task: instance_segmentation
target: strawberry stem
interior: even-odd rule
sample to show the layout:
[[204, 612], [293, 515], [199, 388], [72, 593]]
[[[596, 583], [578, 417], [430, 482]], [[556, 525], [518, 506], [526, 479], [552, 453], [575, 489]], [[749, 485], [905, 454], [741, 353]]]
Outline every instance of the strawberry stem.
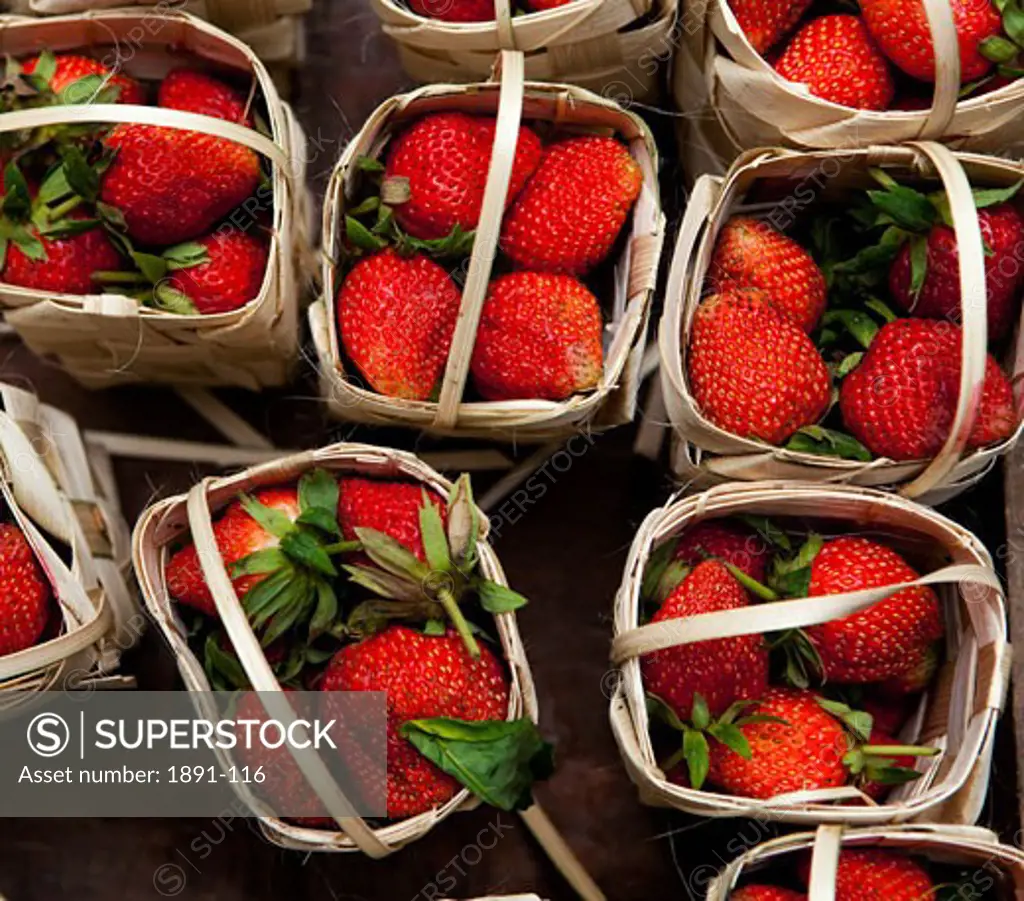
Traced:
[[940, 749], [932, 747], [922, 747], [903, 745], [863, 745], [858, 749], [866, 755], [886, 757], [896, 757], [907, 756], [930, 757], [940, 753]]
[[343, 541], [325, 545], [322, 549], [329, 555], [351, 552], [362, 550], [362, 543], [358, 541]]
[[452, 592], [447, 587], [441, 587], [437, 592], [437, 601], [441, 604], [456, 630], [462, 639], [470, 655], [475, 658], [480, 658], [481, 652], [478, 644], [472, 633], [471, 627], [465, 618]]
[[734, 564], [723, 560], [722, 563], [730, 573], [743, 587], [763, 600], [768, 601], [776, 601], [780, 599], [779, 595], [770, 588], [755, 580]]
[[668, 758], [659, 765], [662, 772], [667, 774], [685, 760], [685, 752], [682, 746]]
[[55, 221], [60, 219], [78, 207], [83, 201], [82, 197], [75, 195], [70, 198], [63, 203], [52, 209], [49, 212], [50, 219]]
[[91, 276], [94, 280], [102, 284], [123, 284], [127, 285], [144, 284], [148, 284], [148, 279], [140, 273], [134, 272], [104, 271], [94, 271]]

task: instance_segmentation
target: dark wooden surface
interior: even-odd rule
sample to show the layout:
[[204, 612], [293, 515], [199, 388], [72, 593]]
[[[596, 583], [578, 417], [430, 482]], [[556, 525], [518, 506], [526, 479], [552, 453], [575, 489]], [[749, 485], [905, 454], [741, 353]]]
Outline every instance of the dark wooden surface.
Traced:
[[[612, 600], [636, 524], [672, 490], [664, 471], [631, 455], [632, 428], [600, 437], [517, 522], [505, 525], [496, 547], [513, 585], [533, 600], [519, 619], [539, 691], [543, 729], [557, 745], [559, 770], [537, 796], [612, 901], [700, 898], [711, 874], [739, 851], [770, 836], [773, 829], [743, 821], [711, 823], [641, 806], [622, 768], [607, 723], [607, 664]], [[329, 901], [408, 901], [443, 897], [470, 898], [493, 892], [535, 891], [550, 900], [572, 897], [517, 818], [484, 808], [452, 818], [426, 838], [386, 861], [374, 863], [357, 855], [302, 855], [269, 845], [243, 820], [0, 820], [0, 891], [9, 900], [138, 901], [170, 896], [193, 901], [262, 901], [268, 899], [325, 899]], [[318, 0], [308, 24], [310, 59], [297, 81], [295, 105], [311, 139], [311, 183], [319, 192], [341, 148], [379, 101], [407, 86], [366, 2]], [[87, 428], [212, 441], [218, 437], [170, 392], [151, 388], [88, 393], [11, 341], [0, 346], [0, 375], [32, 385], [47, 401], [71, 410]], [[408, 433], [338, 427], [322, 417], [308, 376], [289, 389], [255, 397], [239, 392], [221, 396], [282, 447], [312, 446], [348, 437], [424, 450], [435, 445]], [[186, 490], [203, 469], [123, 460], [116, 465], [127, 517], [134, 518], [153, 497]], [[1004, 727], [993, 783], [994, 802], [983, 818], [1010, 838], [1016, 829], [1014, 754]], [[1001, 480], [997, 477], [952, 511], [985, 535], [994, 551], [1003, 547]], [[166, 689], [175, 686], [175, 666], [159, 639], [151, 633], [125, 663], [144, 689]], [[678, 212], [679, 181], [670, 170], [665, 186], [670, 209]]]

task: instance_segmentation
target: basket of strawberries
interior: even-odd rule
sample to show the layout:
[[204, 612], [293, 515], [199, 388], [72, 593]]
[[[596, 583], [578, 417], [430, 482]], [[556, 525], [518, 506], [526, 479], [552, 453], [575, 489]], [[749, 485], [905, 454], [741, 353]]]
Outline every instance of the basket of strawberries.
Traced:
[[906, 495], [937, 503], [978, 480], [1019, 437], [1019, 397], [1013, 380], [1019, 365], [1012, 337], [1019, 318], [1024, 274], [1024, 222], [1017, 208], [1020, 168], [993, 158], [955, 153], [938, 144], [923, 142], [912, 146], [835, 152], [760, 151], [738, 161], [726, 179], [702, 178], [692, 197], [676, 247], [659, 338], [665, 401], [677, 437], [673, 466], [680, 477], [710, 483], [731, 479], [793, 478], [897, 487]]
[[663, 234], [656, 178], [657, 153], [649, 130], [638, 117], [577, 87], [523, 82], [523, 54], [506, 52], [501, 59], [500, 83], [430, 87], [385, 101], [346, 148], [327, 189], [324, 216], [323, 298], [311, 307], [310, 322], [320, 361], [322, 392], [333, 414], [354, 421], [405, 425], [439, 433], [538, 441], [553, 440], [584, 427], [605, 428], [633, 418], [640, 363]]
[[1007, 688], [1009, 659], [1002, 588], [987, 551], [971, 533], [935, 512], [896, 495], [858, 487], [769, 482], [734, 483], [667, 504], [648, 515], [634, 541], [616, 601], [613, 660], [622, 670], [611, 708], [611, 724], [628, 770], [645, 802], [707, 816], [762, 816], [787, 822], [873, 824], [918, 820], [972, 824], [981, 810], [988, 782], [994, 731]]
[[53, 357], [77, 379], [92, 387], [139, 381], [258, 387], [285, 383], [298, 352], [299, 265], [307, 251], [304, 138], [292, 114], [281, 101], [262, 64], [244, 44], [184, 12], [139, 10], [9, 21], [3, 28], [2, 48], [9, 58], [0, 129], [0, 160], [3, 164], [0, 300], [7, 321], [36, 353]]
[[923, 139], [952, 141], [960, 149], [1001, 154], [1019, 145], [1024, 137], [1016, 112], [1024, 95], [1019, 58], [1024, 37], [1017, 4], [991, 0], [861, 0], [858, 8], [822, 0], [723, 0], [715, 3], [689, 0], [680, 15], [689, 27], [674, 66], [673, 93], [686, 116], [680, 120], [680, 146], [692, 174], [721, 173], [745, 150], [768, 146], [842, 149]]
[[530, 80], [572, 83], [625, 103], [630, 100], [652, 101], [661, 94], [661, 67], [673, 54], [678, 0], [525, 0], [520, 3], [496, 0], [373, 0], [372, 6], [385, 33], [396, 42], [402, 66], [412, 79], [422, 83], [443, 84], [486, 80], [492, 68], [495, 54], [503, 49], [525, 52], [526, 75]]
[[41, 403], [34, 394], [8, 383], [0, 384], [0, 606], [4, 625], [0, 637], [0, 710], [30, 703], [34, 692], [52, 689], [73, 690], [114, 678], [122, 652], [132, 646], [142, 633], [145, 620], [139, 608], [130, 569], [130, 533], [120, 511], [109, 461], [102, 451], [86, 443], [70, 415]]
[[708, 886], [707, 901], [789, 901], [834, 899], [838, 901], [900, 899], [917, 899], [947, 893], [987, 899], [1011, 898], [1016, 895], [1024, 870], [1024, 855], [1017, 847], [1001, 843], [996, 833], [977, 827], [916, 824], [878, 828], [844, 829], [838, 826], [822, 826], [814, 833], [795, 833], [754, 846], [728, 865]]

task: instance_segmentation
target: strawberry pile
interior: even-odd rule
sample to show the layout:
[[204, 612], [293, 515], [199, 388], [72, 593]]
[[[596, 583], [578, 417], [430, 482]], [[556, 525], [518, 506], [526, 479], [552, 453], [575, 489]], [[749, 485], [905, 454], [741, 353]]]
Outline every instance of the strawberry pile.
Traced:
[[[447, 499], [417, 483], [334, 474], [318, 468], [305, 474], [296, 484], [265, 488], [232, 501], [213, 524], [215, 539], [246, 614], [281, 685], [290, 690], [387, 692], [387, 810], [390, 818], [413, 817], [448, 802], [464, 786], [486, 802], [507, 810], [528, 805], [532, 781], [550, 770], [550, 749], [529, 719], [507, 720], [511, 693], [510, 677], [484, 624], [527, 603], [523, 597], [480, 573], [477, 540], [480, 524], [467, 477], [460, 478]], [[165, 575], [168, 592], [177, 603], [198, 613], [190, 635], [215, 690], [247, 689], [250, 684], [223, 630], [194, 545], [188, 542], [169, 555]], [[244, 762], [253, 767], [267, 764], [266, 798], [280, 811], [311, 792], [287, 749], [247, 750]], [[324, 815], [297, 818], [306, 825], [330, 828], [334, 822]]]
[[[494, 0], [408, 0], [408, 5], [412, 11], [424, 17], [451, 22], [473, 22], [494, 21], [496, 16]], [[520, 13], [539, 12], [557, 8], [573, 1], [571, 0], [523, 0], [522, 4], [511, 3], [512, 14]]]
[[[859, 0], [859, 9], [849, 12], [850, 4], [838, 4], [823, 0], [728, 0], [732, 12], [754, 50], [765, 56], [781, 77], [804, 85], [817, 97], [847, 107], [874, 111], [926, 109], [930, 106], [935, 77], [934, 49], [923, 0]], [[1022, 75], [1020, 55], [1024, 46], [1024, 11], [1016, 0], [950, 0], [959, 43], [962, 97], [995, 91]]]
[[[793, 792], [853, 785], [870, 798], [882, 802], [892, 787], [919, 777], [913, 759], [938, 753], [935, 749], [906, 746], [896, 739], [938, 670], [944, 634], [943, 610], [936, 594], [928, 587], [905, 588], [860, 612], [808, 628], [708, 640], [656, 651], [640, 657], [649, 710], [657, 723], [655, 737], [667, 750], [660, 766], [670, 781], [699, 789], [706, 784], [730, 795], [764, 799]], [[819, 597], [916, 581], [918, 574], [898, 552], [875, 539], [842, 535], [827, 539], [811, 531], [797, 547], [797, 535], [762, 517], [704, 520], [657, 548], [645, 572], [641, 594], [652, 623], [747, 607], [765, 601]]]
[[[903, 462], [934, 458], [948, 438], [958, 401], [962, 334], [958, 250], [945, 194], [925, 194], [874, 168], [875, 189], [862, 192], [842, 208], [824, 204], [796, 223], [792, 234], [783, 234], [767, 221], [740, 215], [729, 220], [720, 231], [705, 282], [706, 295], [694, 313], [686, 360], [691, 395], [706, 421], [734, 435], [801, 452], [861, 461], [884, 458]], [[992, 349], [1003, 347], [1019, 318], [1024, 277], [1024, 220], [1013, 204], [1019, 185], [1004, 189], [978, 189], [973, 192], [986, 251], [988, 339]], [[997, 445], [1012, 436], [1018, 421], [1009, 379], [990, 353], [967, 451]]]
[[[266, 272], [269, 244], [264, 225], [250, 208], [266, 180], [258, 154], [244, 146], [212, 135], [158, 126], [124, 123], [113, 125], [56, 125], [0, 135], [0, 281], [25, 288], [71, 295], [119, 293], [159, 310], [181, 315], [224, 313], [241, 307], [258, 296]], [[0, 113], [58, 105], [100, 103], [146, 104], [149, 87], [86, 56], [46, 52], [20, 63], [9, 59], [0, 96]], [[185, 67], [167, 73], [156, 89], [156, 106], [213, 117], [253, 128], [254, 118], [246, 95], [220, 79]]]
[[[336, 296], [337, 325], [341, 348], [365, 386], [384, 396], [420, 401], [437, 399], [461, 304], [461, 293], [481, 209], [495, 132], [494, 118], [442, 111], [414, 120], [385, 147], [384, 163], [363, 157], [361, 194], [352, 201], [346, 215], [342, 265], [346, 272]], [[560, 401], [598, 386], [604, 362], [602, 311], [595, 293], [609, 276], [602, 266], [611, 256], [642, 185], [641, 169], [618, 139], [594, 134], [554, 135], [544, 142], [532, 126], [520, 126], [497, 255], [478, 328], [470, 370], [474, 398], [490, 401], [533, 399]]]

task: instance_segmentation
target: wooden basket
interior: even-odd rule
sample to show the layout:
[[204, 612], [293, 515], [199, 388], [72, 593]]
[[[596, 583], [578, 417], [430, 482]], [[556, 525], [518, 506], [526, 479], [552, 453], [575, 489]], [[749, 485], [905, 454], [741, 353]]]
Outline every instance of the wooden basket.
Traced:
[[[621, 679], [611, 702], [611, 723], [626, 766], [644, 802], [706, 816], [753, 816], [787, 822], [867, 825], [914, 820], [973, 823], [981, 810], [988, 781], [995, 725], [1006, 696], [1010, 658], [1002, 588], [988, 552], [974, 535], [949, 519], [899, 496], [852, 486], [819, 486], [791, 481], [724, 485], [685, 499], [675, 499], [648, 515], [635, 538], [615, 604], [613, 661], [621, 666]], [[701, 520], [739, 514], [813, 519], [825, 529], [882, 535], [886, 544], [907, 555], [925, 575], [912, 584], [932, 585], [943, 602], [947, 623], [946, 662], [899, 738], [941, 749], [942, 754], [917, 761], [921, 778], [894, 789], [885, 802], [854, 806], [830, 802], [864, 798], [854, 786], [801, 792], [760, 800], [696, 790], [670, 783], [658, 766], [651, 741], [639, 656], [654, 650], [707, 639], [764, 632], [821, 623], [864, 609], [894, 593], [891, 587], [817, 597], [813, 601], [789, 600], [639, 626], [640, 591], [645, 568], [655, 547]]]
[[11, 517], [25, 535], [53, 589], [63, 619], [57, 636], [24, 650], [0, 657], [0, 710], [31, 703], [34, 693], [52, 689], [87, 689], [108, 684], [131, 684], [114, 676], [122, 652], [132, 646], [141, 635], [146, 620], [138, 607], [130, 557], [130, 533], [120, 511], [109, 458], [99, 449], [86, 444], [72, 417], [40, 402], [34, 394], [13, 385], [0, 382], [0, 496]]
[[[188, 646], [187, 634], [165, 585], [165, 565], [168, 545], [191, 530], [206, 577], [228, 636], [255, 691], [276, 693], [281, 690], [240, 605], [214, 541], [210, 514], [232, 501], [240, 492], [294, 480], [314, 466], [336, 471], [414, 480], [447, 496], [452, 484], [408, 452], [362, 445], [342, 443], [263, 464], [229, 477], [203, 479], [186, 495], [164, 499], [145, 511], [134, 529], [133, 556], [146, 608], [170, 645], [183, 680], [200, 709], [212, 691], [201, 663]], [[352, 810], [315, 752], [312, 759], [319, 764], [320, 776], [309, 781], [339, 826], [339, 831], [322, 830], [293, 825], [269, 816], [260, 816], [261, 829], [272, 842], [286, 848], [309, 851], [361, 851], [373, 857], [383, 857], [420, 838], [454, 812], [478, 806], [478, 800], [464, 789], [441, 808], [376, 829], [346, 812]], [[513, 614], [500, 614], [494, 618], [511, 678], [509, 718], [537, 717], [537, 707], [531, 673]], [[481, 571], [489, 579], [507, 585], [499, 561], [485, 539], [487, 518], [482, 515], [481, 541], [478, 545]], [[238, 784], [239, 795], [256, 812], [262, 808], [246, 786]]]
[[1016, 157], [1024, 138], [1024, 125], [1018, 114], [1024, 91], [1024, 81], [1017, 81], [984, 95], [960, 101], [960, 61], [957, 37], [948, 0], [926, 0], [925, 5], [936, 51], [937, 66], [932, 108], [920, 111], [865, 111], [845, 107], [811, 95], [806, 86], [783, 78], [752, 48], [725, 0], [684, 0], [680, 16], [683, 39], [673, 67], [672, 88], [677, 105], [685, 114], [679, 121], [679, 146], [691, 179], [707, 173], [722, 174], [739, 154], [756, 147], [783, 146], [804, 149], [845, 149], [926, 139], [947, 142], [959, 149]]
[[385, 33], [395, 40], [403, 68], [411, 78], [422, 83], [454, 83], [486, 80], [492, 69], [495, 54], [503, 49], [524, 51], [527, 79], [571, 83], [611, 98], [626, 106], [633, 101], [656, 101], [661, 93], [662, 63], [672, 58], [678, 39], [675, 29], [678, 0], [577, 0], [554, 9], [511, 17], [508, 0], [496, 3], [497, 19], [491, 22], [455, 23], [419, 16], [398, 0], [371, 0]]
[[841, 849], [876, 847], [941, 863], [978, 867], [978, 872], [987, 871], [984, 878], [991, 879], [991, 870], [995, 868], [1011, 877], [1017, 896], [1024, 888], [1024, 853], [1012, 845], [1001, 844], [997, 835], [987, 829], [968, 826], [914, 824], [881, 828], [844, 829], [840, 826], [821, 826], [816, 832], [794, 833], [752, 847], [722, 870], [711, 882], [707, 892], [706, 901], [725, 901], [740, 878], [758, 870], [784, 856], [812, 852], [808, 901], [829, 901], [835, 897], [836, 869]]
[[[320, 363], [321, 390], [330, 411], [340, 418], [358, 422], [409, 426], [435, 433], [536, 442], [560, 439], [584, 428], [599, 430], [630, 421], [634, 413], [650, 303], [656, 281], [664, 228], [657, 186], [657, 153], [652, 135], [642, 120], [613, 103], [574, 86], [523, 82], [523, 54], [505, 51], [501, 58], [501, 82], [466, 86], [432, 86], [392, 98], [379, 107], [346, 148], [328, 185], [324, 207], [322, 298], [311, 307], [309, 319]], [[575, 395], [567, 401], [523, 400], [493, 402], [462, 402], [475, 336], [498, 240], [520, 119], [551, 121], [567, 127], [603, 128], [624, 138], [643, 173], [643, 186], [632, 215], [632, 227], [615, 271], [615, 295], [611, 304], [611, 322], [605, 326], [605, 366], [599, 386], [592, 392]], [[378, 156], [389, 136], [406, 122], [439, 109], [497, 115], [498, 126], [483, 205], [438, 403], [386, 397], [350, 382], [343, 365], [336, 325], [335, 298], [343, 276], [335, 262], [343, 230], [346, 196], [354, 184], [359, 156]]]
[[49, 107], [9, 113], [0, 118], [0, 131], [71, 122], [134, 122], [208, 133], [244, 144], [273, 161], [273, 230], [266, 274], [259, 295], [240, 309], [226, 313], [185, 316], [145, 307], [124, 296], [108, 294], [86, 296], [55, 294], [0, 283], [0, 304], [6, 319], [35, 353], [55, 358], [71, 375], [90, 388], [142, 381], [206, 386], [229, 385], [254, 389], [287, 383], [298, 352], [298, 300], [302, 279], [300, 264], [309, 256], [309, 200], [304, 183], [306, 140], [290, 109], [280, 99], [262, 63], [243, 43], [190, 14], [139, 10], [40, 19], [17, 18], [4, 21], [0, 34], [0, 51], [19, 58], [47, 46], [55, 51], [92, 50], [102, 59], [106, 55], [129, 74], [145, 78], [161, 78], [186, 53], [250, 74], [265, 98], [273, 141], [252, 129], [231, 122], [165, 108], [112, 104]]
[[[1021, 167], [995, 158], [957, 153], [929, 141], [901, 147], [840, 151], [798, 152], [766, 150], [752, 152], [738, 160], [724, 179], [705, 175], [692, 192], [672, 260], [659, 336], [663, 395], [676, 438], [672, 466], [679, 479], [701, 487], [725, 481], [781, 478], [897, 487], [904, 495], [937, 504], [975, 483], [1014, 445], [1021, 432], [1020, 424], [1011, 438], [998, 445], [966, 453], [964, 449], [973, 424], [975, 407], [971, 402], [983, 383], [987, 341], [984, 249], [968, 178], [979, 185], [1010, 186], [1021, 179]], [[741, 212], [744, 194], [760, 178], [790, 179], [802, 198], [792, 209], [804, 212], [811, 202], [873, 184], [867, 170], [878, 165], [899, 179], [940, 181], [949, 196], [959, 239], [961, 293], [968, 301], [962, 308], [963, 365], [958, 405], [950, 437], [933, 460], [896, 462], [882, 457], [866, 463], [791, 451], [727, 433], [704, 418], [690, 393], [684, 355], [718, 232], [731, 215]], [[1020, 418], [1021, 394], [1019, 379], [1024, 359], [1015, 349], [1008, 367], [1013, 379], [1015, 404]]]

